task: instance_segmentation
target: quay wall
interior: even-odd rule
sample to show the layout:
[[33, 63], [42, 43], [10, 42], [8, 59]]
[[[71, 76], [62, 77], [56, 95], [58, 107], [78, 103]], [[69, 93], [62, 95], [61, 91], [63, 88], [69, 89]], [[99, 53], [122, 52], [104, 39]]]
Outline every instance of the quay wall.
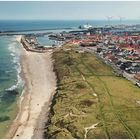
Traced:
[[26, 37], [24, 36], [21, 37], [21, 42], [23, 46], [26, 50], [27, 51], [36, 52], [40, 53], [44, 53], [48, 51], [48, 50], [52, 50], [54, 48], [34, 48], [30, 45], [32, 44], [30, 44], [26, 41]]

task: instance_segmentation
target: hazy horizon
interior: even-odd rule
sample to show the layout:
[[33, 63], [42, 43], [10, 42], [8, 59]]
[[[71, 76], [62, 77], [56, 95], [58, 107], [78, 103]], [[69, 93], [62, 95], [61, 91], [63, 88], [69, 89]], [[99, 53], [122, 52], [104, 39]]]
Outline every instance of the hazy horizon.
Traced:
[[121, 15], [123, 20], [140, 20], [140, 15], [139, 17], [140, 9], [140, 1], [133, 1], [135, 2], [129, 1], [79, 1], [0, 1], [0, 20], [106, 20], [108, 15], [109, 17], [113, 16], [112, 20], [119, 20]]
[[[107, 19], [0, 19], [0, 21], [107, 21]], [[122, 21], [140, 21], [140, 19], [125, 19]], [[117, 21], [120, 19], [113, 19], [110, 21]]]

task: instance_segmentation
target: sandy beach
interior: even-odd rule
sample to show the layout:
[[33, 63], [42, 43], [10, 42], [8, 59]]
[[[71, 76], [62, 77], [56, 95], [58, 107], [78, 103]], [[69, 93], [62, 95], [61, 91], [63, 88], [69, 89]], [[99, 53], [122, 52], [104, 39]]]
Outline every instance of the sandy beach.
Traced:
[[18, 103], [19, 107], [19, 112], [16, 118], [13, 123], [9, 132], [6, 137], [7, 138], [21, 139], [42, 138], [44, 122], [48, 121], [47, 120], [47, 117], [51, 103], [51, 101], [56, 89], [56, 79], [55, 74], [53, 71], [53, 65], [51, 57], [51, 52], [41, 53], [31, 52], [27, 52], [27, 51], [23, 49], [22, 56], [21, 55], [22, 60], [21, 65], [22, 63], [22, 73], [23, 77], [25, 80], [25, 85], [23, 93]]

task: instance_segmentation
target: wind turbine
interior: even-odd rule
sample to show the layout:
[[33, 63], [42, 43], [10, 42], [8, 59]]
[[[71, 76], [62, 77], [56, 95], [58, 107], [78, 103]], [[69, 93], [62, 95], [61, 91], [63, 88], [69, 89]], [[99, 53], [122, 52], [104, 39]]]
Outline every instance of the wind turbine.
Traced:
[[120, 26], [122, 24], [122, 20], [125, 18], [121, 16], [118, 16], [120, 21]]
[[108, 25], [111, 25], [111, 19], [114, 17], [112, 16], [106, 16], [108, 23]]

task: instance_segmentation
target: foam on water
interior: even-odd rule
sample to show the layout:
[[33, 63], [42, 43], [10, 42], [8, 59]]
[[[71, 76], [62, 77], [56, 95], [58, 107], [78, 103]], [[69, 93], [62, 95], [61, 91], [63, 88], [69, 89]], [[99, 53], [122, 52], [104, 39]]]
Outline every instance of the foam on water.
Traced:
[[20, 57], [21, 50], [20, 47], [20, 43], [16, 41], [16, 37], [15, 37], [10, 41], [12, 42], [8, 45], [8, 49], [10, 52], [11, 57], [12, 55], [13, 60], [12, 61], [15, 69], [17, 73], [17, 75], [16, 84], [7, 89], [6, 90], [10, 91], [15, 89], [19, 87], [19, 86], [23, 86], [24, 83], [21, 77], [21, 72]]

